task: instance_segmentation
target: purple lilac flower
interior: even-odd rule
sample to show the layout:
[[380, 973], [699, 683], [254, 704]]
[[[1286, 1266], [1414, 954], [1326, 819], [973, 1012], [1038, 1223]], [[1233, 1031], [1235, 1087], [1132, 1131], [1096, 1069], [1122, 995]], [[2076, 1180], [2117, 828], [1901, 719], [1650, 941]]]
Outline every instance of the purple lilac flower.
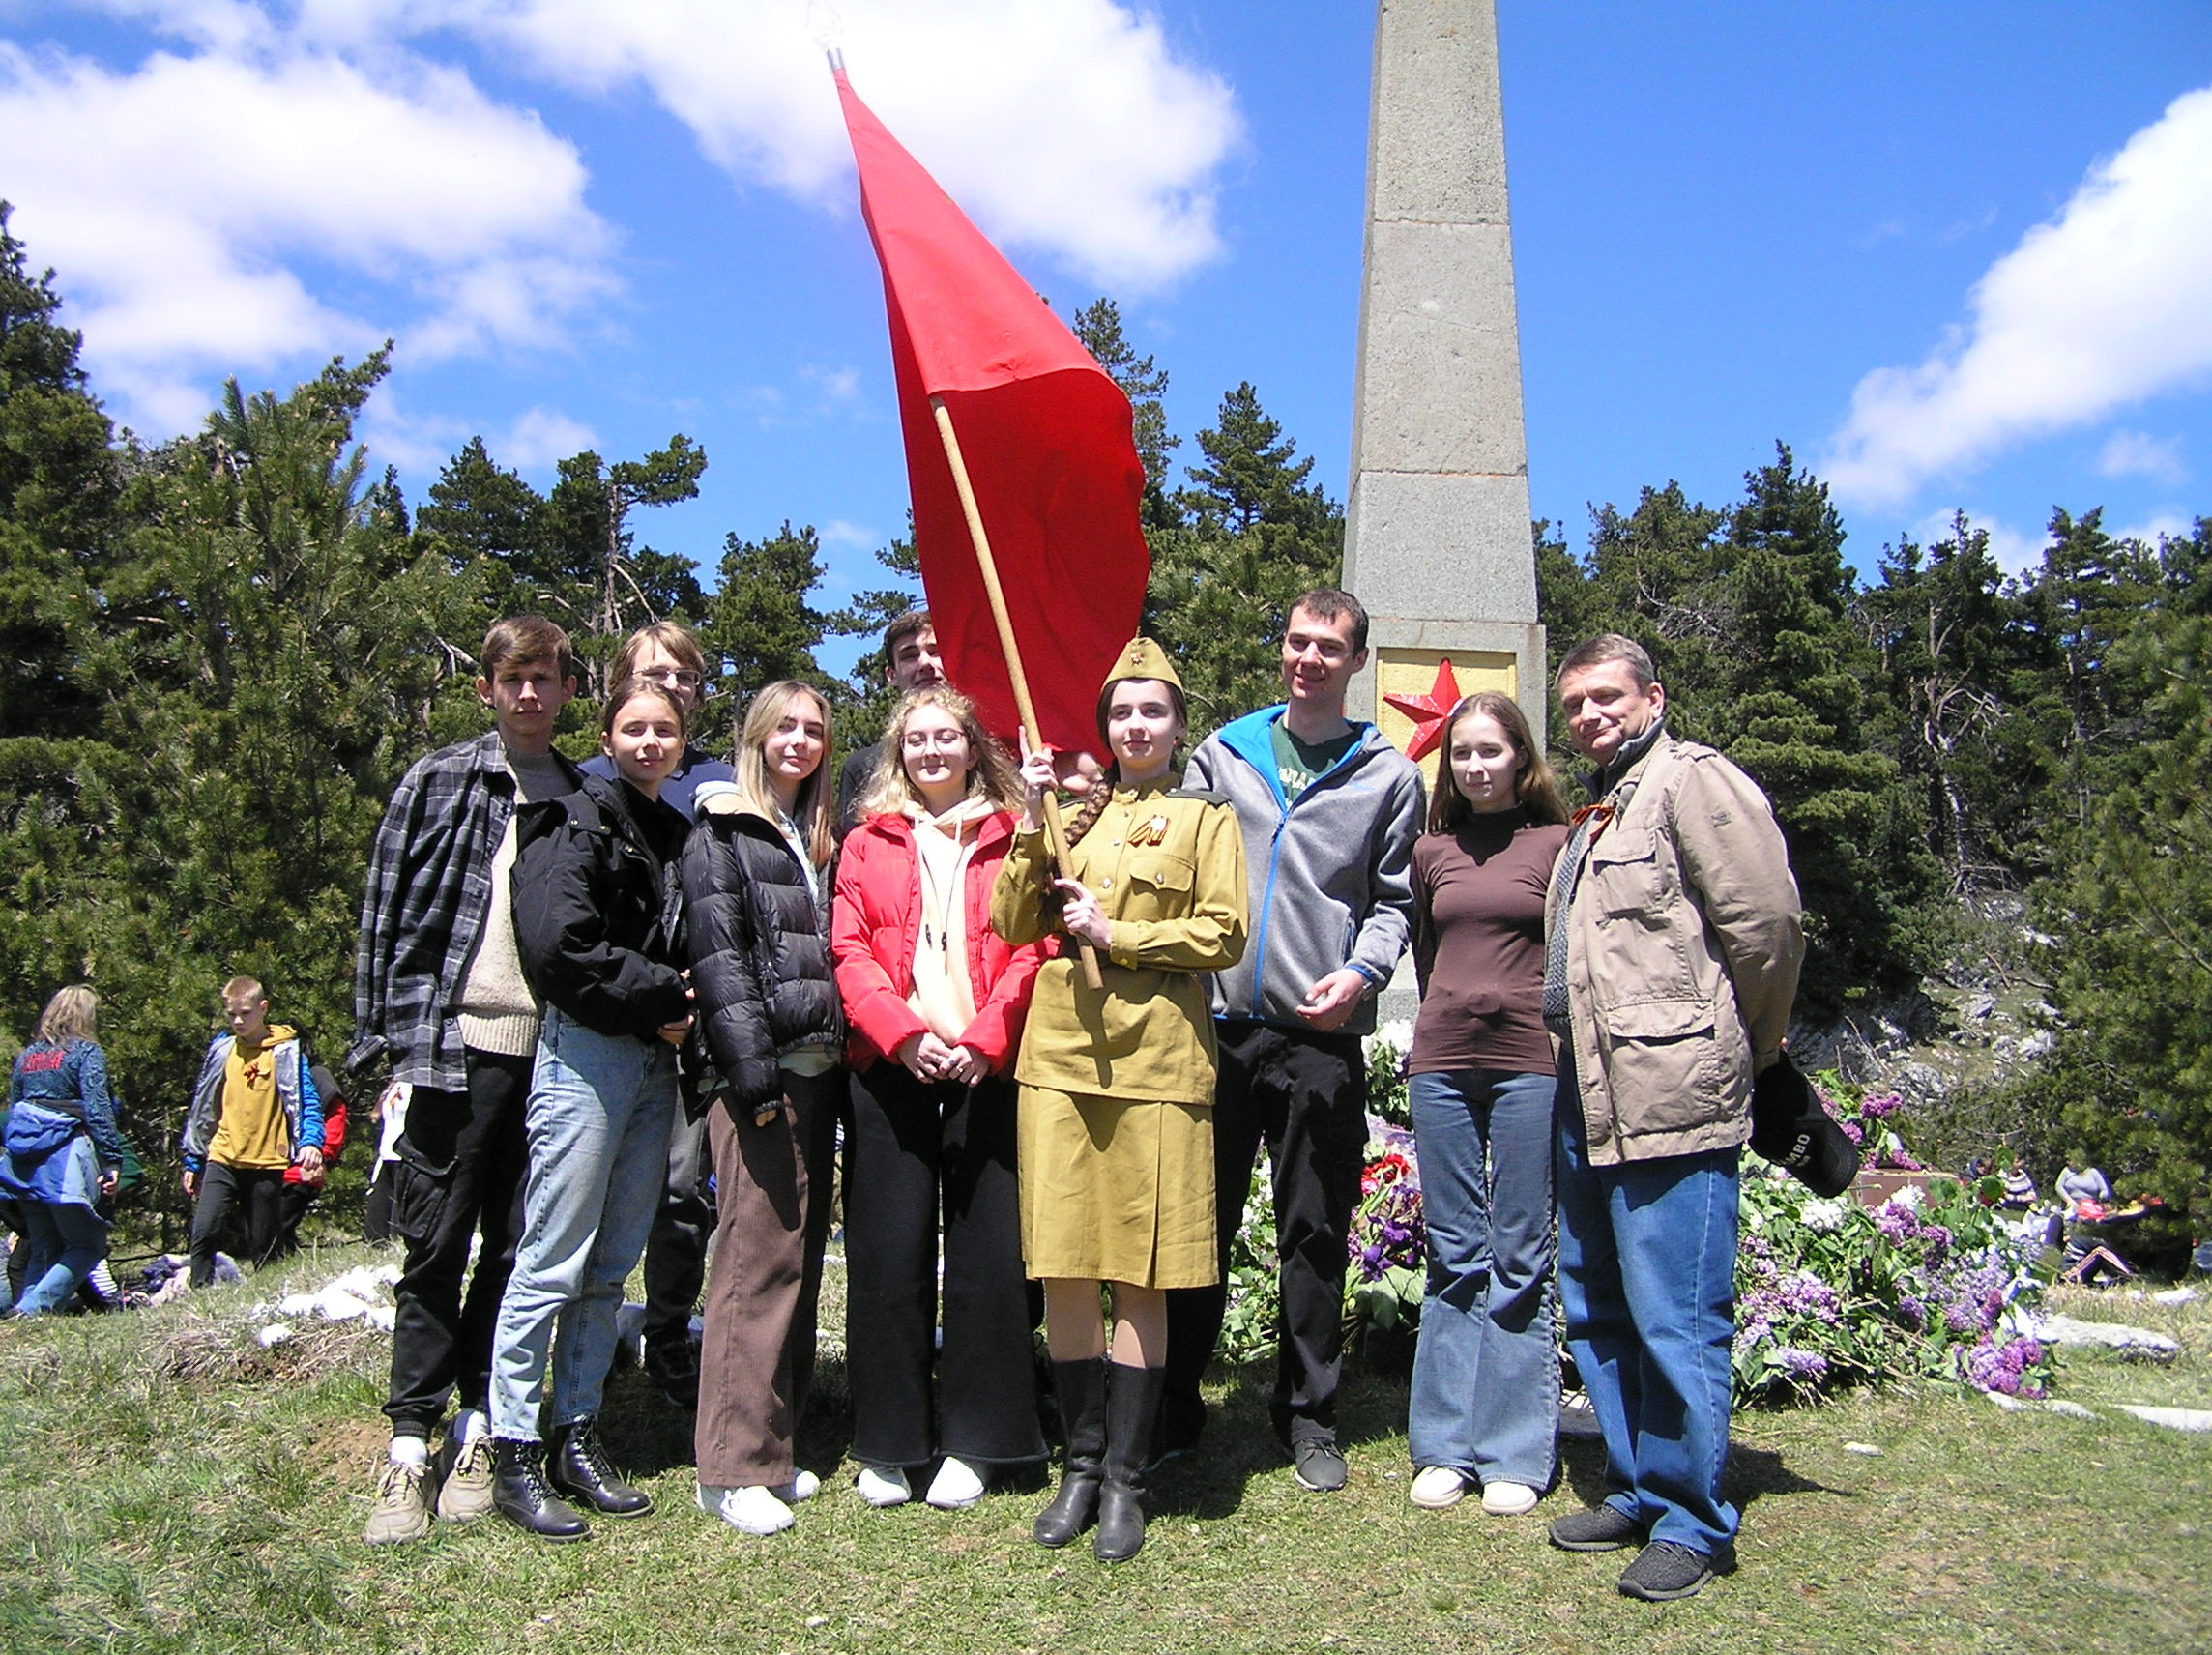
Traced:
[[1790, 1379], [1802, 1380], [1817, 1379], [1825, 1376], [1829, 1365], [1827, 1359], [1818, 1353], [1791, 1347], [1782, 1347], [1773, 1353], [1774, 1359]]
[[1849, 1120], [1844, 1120], [1839, 1122], [1844, 1133], [1855, 1147], [1863, 1147], [1865, 1139], [1863, 1130], [1857, 1122]]
[[1906, 1205], [1893, 1202], [1885, 1204], [1876, 1214], [1876, 1223], [1880, 1234], [1894, 1244], [1902, 1244], [1919, 1234], [1921, 1226], [1915, 1214]]
[[1917, 1296], [1907, 1295], [1899, 1300], [1898, 1311], [1900, 1321], [1911, 1332], [1918, 1333], [1926, 1329], [1928, 1322], [1928, 1312], [1926, 1304]]

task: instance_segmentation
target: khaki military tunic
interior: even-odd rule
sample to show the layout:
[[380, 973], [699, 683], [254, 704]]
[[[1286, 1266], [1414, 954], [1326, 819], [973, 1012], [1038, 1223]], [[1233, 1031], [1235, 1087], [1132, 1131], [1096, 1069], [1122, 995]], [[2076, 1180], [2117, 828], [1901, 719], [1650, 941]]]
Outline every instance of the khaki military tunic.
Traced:
[[1048, 855], [1042, 831], [1018, 833], [993, 892], [992, 926], [1011, 944], [1062, 935], [1066, 956], [1048, 961], [1038, 975], [1014, 1073], [1020, 1085], [1019, 1155], [1025, 1263], [1032, 1277], [1116, 1280], [1155, 1287], [1202, 1286], [1217, 1279], [1210, 1114], [1216, 1050], [1203, 974], [1235, 964], [1245, 946], [1245, 883], [1241, 839], [1233, 810], [1210, 796], [1179, 793], [1165, 780], [1120, 790], [1070, 856], [1070, 873], [1096, 895], [1110, 924], [1102, 960], [1103, 993], [1086, 987], [1072, 942], [1047, 921], [1044, 898]]

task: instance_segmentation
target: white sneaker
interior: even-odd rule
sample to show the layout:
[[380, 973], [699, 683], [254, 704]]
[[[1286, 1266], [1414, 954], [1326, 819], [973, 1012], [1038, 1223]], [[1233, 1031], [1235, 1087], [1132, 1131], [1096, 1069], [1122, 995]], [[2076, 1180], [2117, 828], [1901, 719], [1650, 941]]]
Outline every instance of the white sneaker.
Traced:
[[819, 1492], [820, 1480], [816, 1474], [809, 1470], [798, 1469], [790, 1482], [772, 1487], [771, 1492], [786, 1504], [795, 1504], [813, 1497]]
[[912, 1497], [912, 1490], [904, 1469], [897, 1467], [883, 1469], [870, 1466], [862, 1468], [856, 1480], [856, 1488], [861, 1498], [870, 1506], [881, 1509], [894, 1507], [908, 1502]]
[[1420, 1468], [1412, 1484], [1409, 1496], [1412, 1504], [1422, 1509], [1435, 1510], [1446, 1509], [1459, 1503], [1467, 1492], [1470, 1479], [1453, 1466], [1432, 1466]]
[[1535, 1508], [1541, 1496], [1536, 1490], [1528, 1486], [1507, 1481], [1495, 1481], [1484, 1486], [1482, 1503], [1485, 1513], [1500, 1516], [1523, 1516]]
[[790, 1508], [767, 1486], [716, 1487], [699, 1484], [695, 1495], [700, 1509], [720, 1518], [741, 1532], [760, 1536], [771, 1535], [791, 1527], [796, 1520]]
[[984, 1474], [958, 1458], [947, 1456], [943, 1462], [925, 1495], [926, 1503], [938, 1509], [954, 1510], [971, 1507], [981, 1499], [988, 1486]]

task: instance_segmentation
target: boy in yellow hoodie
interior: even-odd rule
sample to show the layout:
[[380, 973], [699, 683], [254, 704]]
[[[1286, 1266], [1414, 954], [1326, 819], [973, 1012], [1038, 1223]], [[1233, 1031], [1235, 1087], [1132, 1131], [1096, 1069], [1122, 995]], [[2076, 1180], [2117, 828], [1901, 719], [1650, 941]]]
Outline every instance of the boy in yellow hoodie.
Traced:
[[193, 1288], [206, 1286], [212, 1278], [216, 1249], [235, 1210], [242, 1209], [247, 1237], [244, 1253], [256, 1266], [267, 1259], [280, 1229], [285, 1172], [297, 1164], [303, 1182], [318, 1181], [322, 1175], [323, 1113], [305, 1041], [290, 1025], [270, 1025], [267, 992], [257, 979], [241, 975], [226, 983], [221, 995], [228, 1031], [213, 1037], [203, 1059], [184, 1131], [184, 1192], [196, 1203], [189, 1241]]

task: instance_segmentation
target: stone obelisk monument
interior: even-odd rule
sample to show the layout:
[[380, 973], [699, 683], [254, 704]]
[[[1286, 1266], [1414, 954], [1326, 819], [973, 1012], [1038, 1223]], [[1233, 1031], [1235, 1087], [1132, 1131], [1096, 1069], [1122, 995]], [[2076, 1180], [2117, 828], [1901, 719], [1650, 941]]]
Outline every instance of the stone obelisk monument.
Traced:
[[1427, 697], [1436, 686], [1440, 660], [1449, 659], [1460, 693], [1497, 687], [1515, 696], [1542, 738], [1547, 701], [1544, 633], [1538, 623], [1494, 0], [1379, 0], [1374, 61], [1363, 285], [1344, 580], [1372, 613], [1371, 664], [1351, 688], [1349, 713], [1374, 719], [1403, 747], [1419, 726], [1384, 697]]

